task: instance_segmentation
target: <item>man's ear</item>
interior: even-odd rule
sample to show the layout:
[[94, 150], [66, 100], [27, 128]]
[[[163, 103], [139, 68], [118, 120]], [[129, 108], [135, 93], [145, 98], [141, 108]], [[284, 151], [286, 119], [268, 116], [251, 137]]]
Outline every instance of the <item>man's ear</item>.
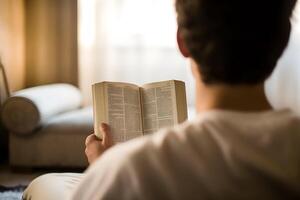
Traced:
[[179, 27], [177, 30], [177, 43], [180, 51], [183, 56], [187, 58], [188, 57], [190, 57], [190, 54], [187, 48], [186, 47], [185, 43], [181, 35], [181, 31]]

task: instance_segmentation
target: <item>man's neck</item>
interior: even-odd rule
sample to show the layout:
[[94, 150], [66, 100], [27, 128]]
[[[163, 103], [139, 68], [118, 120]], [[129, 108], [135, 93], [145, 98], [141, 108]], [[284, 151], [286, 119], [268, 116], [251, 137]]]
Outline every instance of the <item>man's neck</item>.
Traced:
[[196, 87], [197, 93], [196, 91], [197, 99], [196, 97], [197, 102], [196, 106], [197, 108], [197, 112], [201, 112], [210, 110], [215, 109], [229, 110], [247, 112], [255, 112], [267, 110], [273, 109], [272, 108], [267, 99], [265, 95], [264, 88], [263, 84], [253, 86], [245, 85], [241, 86], [215, 85], [210, 85], [208, 86], [201, 83], [198, 83]]

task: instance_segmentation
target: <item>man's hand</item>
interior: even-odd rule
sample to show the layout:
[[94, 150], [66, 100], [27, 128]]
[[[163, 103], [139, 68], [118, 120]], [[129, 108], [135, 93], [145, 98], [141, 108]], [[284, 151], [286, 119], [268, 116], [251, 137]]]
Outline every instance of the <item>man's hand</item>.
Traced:
[[102, 123], [100, 127], [100, 129], [102, 133], [103, 139], [100, 139], [94, 134], [89, 135], [86, 139], [85, 143], [86, 147], [85, 149], [85, 153], [87, 157], [89, 164], [91, 164], [105, 151], [112, 146], [113, 146], [113, 142], [111, 133], [109, 125]]

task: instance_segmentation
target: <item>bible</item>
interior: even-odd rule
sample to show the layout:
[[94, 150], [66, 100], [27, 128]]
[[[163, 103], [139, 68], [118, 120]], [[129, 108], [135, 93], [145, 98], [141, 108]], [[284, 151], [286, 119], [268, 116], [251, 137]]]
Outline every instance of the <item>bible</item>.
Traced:
[[114, 82], [101, 82], [92, 85], [94, 124], [94, 129], [96, 137], [103, 138], [99, 129], [101, 123], [105, 123], [109, 124], [111, 128], [113, 141], [117, 143], [126, 141], [133, 138], [153, 133], [159, 129], [164, 127], [171, 126], [184, 121], [187, 119], [187, 108], [185, 86], [185, 82], [174, 80], [167, 81], [164, 81], [151, 83], [140, 86], [128, 83]]

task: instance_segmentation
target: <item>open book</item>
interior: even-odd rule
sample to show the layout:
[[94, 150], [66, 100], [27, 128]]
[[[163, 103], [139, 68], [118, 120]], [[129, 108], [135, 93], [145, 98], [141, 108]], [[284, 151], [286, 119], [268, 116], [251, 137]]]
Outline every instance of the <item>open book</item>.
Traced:
[[113, 136], [113, 140], [116, 142], [121, 142], [140, 136], [149, 134], [155, 132], [162, 127], [171, 126], [184, 121], [187, 119], [187, 108], [185, 86], [184, 82], [175, 80], [171, 80], [169, 81], [165, 81], [146, 84], [140, 87], [134, 84], [115, 82], [102, 82], [92, 85], [94, 120], [94, 130], [97, 137], [102, 138], [99, 127], [102, 122], [109, 124], [111, 128]]

